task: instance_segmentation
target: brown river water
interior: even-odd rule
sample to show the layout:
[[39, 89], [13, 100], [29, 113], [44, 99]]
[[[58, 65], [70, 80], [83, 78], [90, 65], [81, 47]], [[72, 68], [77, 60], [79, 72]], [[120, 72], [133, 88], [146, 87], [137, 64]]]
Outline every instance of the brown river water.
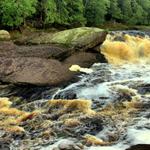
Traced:
[[[69, 145], [71, 150], [126, 150], [131, 146], [141, 144], [150, 145], [150, 38], [147, 34], [142, 34], [123, 32], [111, 32], [101, 47], [101, 52], [105, 57], [109, 63], [101, 63], [93, 64], [90, 69], [90, 72], [79, 74], [79, 81], [62, 88], [55, 89], [49, 93], [49, 97], [47, 96], [35, 101], [28, 101], [28, 103], [22, 103], [18, 97], [10, 99], [4, 97], [0, 104], [0, 149], [25, 150], [58, 150], [63, 149], [63, 145]], [[9, 97], [9, 92], [0, 91], [1, 96]], [[47, 90], [46, 95], [48, 95], [49, 88]]]

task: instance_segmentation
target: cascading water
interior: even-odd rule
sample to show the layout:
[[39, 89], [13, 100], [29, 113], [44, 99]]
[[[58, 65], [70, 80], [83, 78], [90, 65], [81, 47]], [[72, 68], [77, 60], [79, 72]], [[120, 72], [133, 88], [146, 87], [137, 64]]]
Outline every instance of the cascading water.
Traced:
[[[47, 96], [53, 99], [59, 99], [57, 100], [39, 100], [32, 102], [14, 106], [18, 109], [10, 108], [10, 113], [9, 110], [10, 102], [5, 98], [5, 104], [0, 103], [0, 113], [3, 112], [8, 117], [4, 118], [1, 118], [0, 125], [0, 143], [7, 145], [7, 141], [11, 141], [8, 146], [4, 146], [4, 148], [9, 148], [15, 150], [37, 149], [46, 150], [60, 150], [69, 145], [70, 150], [127, 150], [130, 146], [135, 145], [142, 144], [143, 148], [148, 146], [150, 149], [150, 38], [144, 34], [137, 36], [137, 33], [133, 32], [136, 35], [132, 36], [124, 32], [114, 32], [109, 35], [101, 47], [101, 52], [107, 59], [109, 63], [102, 63], [94, 64], [91, 68], [92, 71], [87, 74], [80, 74], [80, 81], [79, 81], [59, 90], [55, 89], [52, 93], [57, 90], [54, 95]], [[3, 107], [5, 105], [5, 110]]]
[[84, 75], [78, 83], [75, 83], [63, 89], [56, 94], [55, 97], [63, 98], [67, 98], [70, 94], [70, 93], [74, 93], [78, 99], [92, 99], [93, 103], [93, 109], [99, 109], [100, 114], [107, 106], [109, 110], [110, 108], [110, 112], [106, 112], [105, 116], [106, 121], [103, 130], [96, 134], [96, 136], [105, 141], [110, 141], [113, 136], [116, 138], [113, 145], [109, 146], [97, 147], [92, 147], [88, 149], [93, 150], [110, 150], [124, 150], [131, 145], [140, 144], [150, 144], [150, 121], [149, 117], [150, 113], [150, 64], [125, 64], [120, 66], [116, 66], [105, 64], [94, 64], [92, 67], [94, 73], [88, 74], [89, 75]]
[[[141, 144], [150, 144], [150, 121], [149, 117], [150, 113], [150, 40], [148, 36], [144, 37], [136, 36], [132, 36], [118, 32], [118, 34], [112, 35], [108, 35], [106, 40], [101, 47], [101, 51], [105, 56], [110, 64], [94, 64], [91, 68], [93, 71], [93, 73], [81, 76], [81, 80], [77, 83], [75, 83], [59, 91], [54, 97], [63, 99], [65, 98], [69, 98], [70, 94], [74, 96], [78, 99], [91, 99], [93, 102], [93, 109], [100, 109], [100, 113], [103, 113], [103, 109], [107, 107], [112, 111], [105, 114], [107, 123], [105, 123], [103, 130], [96, 134], [97, 137], [111, 143], [111, 136], [116, 136], [116, 140], [112, 142], [115, 142], [110, 146], [94, 147], [86, 148], [92, 150], [124, 150], [132, 145]], [[123, 107], [127, 107], [125, 112], [120, 110], [125, 108]], [[115, 113], [116, 110], [119, 109], [119, 111]], [[108, 118], [110, 114], [112, 118]], [[131, 107], [133, 110], [130, 112]], [[116, 41], [117, 38], [120, 41]], [[120, 109], [117, 107], [121, 107]]]

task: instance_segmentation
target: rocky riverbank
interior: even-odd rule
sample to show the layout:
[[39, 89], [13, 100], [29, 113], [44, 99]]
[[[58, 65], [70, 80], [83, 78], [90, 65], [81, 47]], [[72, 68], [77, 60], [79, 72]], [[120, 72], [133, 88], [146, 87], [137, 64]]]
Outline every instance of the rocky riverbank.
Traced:
[[[106, 32], [100, 29], [96, 28], [91, 28], [83, 27], [81, 28], [72, 29], [54, 33], [46, 33], [44, 34], [40, 33], [35, 36], [29, 36], [22, 40], [22, 38], [18, 39], [15, 39], [15, 43], [20, 45], [16, 45], [12, 40], [8, 41], [10, 37], [8, 34], [8, 32], [0, 31], [0, 36], [2, 41], [0, 43], [0, 80], [3, 82], [19, 84], [23, 84], [46, 85], [58, 85], [70, 80], [74, 75], [74, 73], [71, 73], [68, 68], [73, 64], [81, 65], [81, 67], [87, 67], [91, 66], [94, 62], [103, 62], [104, 60], [103, 56], [98, 52], [93, 49], [104, 41], [107, 34]], [[7, 42], [5, 40], [7, 36]]]
[[[149, 38], [140, 35], [135, 37], [118, 33], [112, 33], [112, 35], [108, 35], [104, 43], [106, 32], [96, 28], [79, 28], [55, 33], [37, 33], [22, 39], [10, 40], [10, 36], [6, 37], [10, 33], [2, 32], [7, 34], [4, 39], [0, 42], [0, 135], [0, 149], [25, 150], [117, 150], [149, 150], [150, 146], [149, 105], [150, 107], [150, 87], [149, 47]], [[102, 41], [103, 43], [101, 51], [110, 63], [94, 63], [97, 62], [106, 62], [104, 58], [99, 52]], [[78, 71], [83, 71], [83, 73], [73, 73], [69, 70]], [[132, 62], [132, 58], [136, 58], [136, 61]], [[92, 65], [89, 69], [80, 67], [88, 67]], [[88, 69], [89, 74], [85, 73]], [[70, 68], [74, 63], [75, 65]]]

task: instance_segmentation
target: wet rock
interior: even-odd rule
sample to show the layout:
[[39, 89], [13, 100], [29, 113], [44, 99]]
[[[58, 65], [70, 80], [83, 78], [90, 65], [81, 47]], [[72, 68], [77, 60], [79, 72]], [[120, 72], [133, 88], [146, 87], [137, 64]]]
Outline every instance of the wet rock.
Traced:
[[81, 150], [81, 148], [76, 144], [72, 141], [68, 140], [61, 142], [58, 146], [59, 149], [62, 150]]
[[80, 123], [78, 125], [74, 126], [66, 126], [62, 125], [62, 129], [64, 129], [59, 132], [62, 132], [63, 135], [69, 136], [77, 138], [82, 138], [82, 136], [85, 136], [83, 135], [88, 134], [95, 135], [101, 131], [102, 131], [103, 127], [102, 119], [100, 117], [92, 116], [93, 117], [81, 116], [83, 117], [79, 117], [79, 121]]
[[147, 144], [140, 144], [132, 146], [129, 148], [125, 150], [150, 150], [150, 145], [149, 144], [145, 145]]
[[61, 150], [57, 147], [56, 147], [51, 150]]
[[80, 119], [82, 120], [82, 128], [81, 128], [79, 132], [79, 130], [75, 131], [76, 133], [80, 132], [81, 135], [88, 134], [95, 135], [100, 132], [103, 128], [103, 122], [101, 118], [97, 116], [92, 116], [94, 117], [88, 117]]
[[0, 149], [3, 150], [10, 150], [9, 143], [1, 143], [0, 141]]
[[10, 36], [9, 32], [5, 30], [0, 30], [0, 41], [6, 40], [10, 40], [11, 37]]
[[61, 92], [55, 95], [54, 99], [76, 99], [77, 97], [76, 93], [72, 92], [74, 91], [69, 90], [65, 92]]
[[150, 84], [146, 84], [148, 85], [141, 85], [140, 88], [139, 86], [137, 90], [139, 91], [137, 92], [143, 95], [150, 92]]

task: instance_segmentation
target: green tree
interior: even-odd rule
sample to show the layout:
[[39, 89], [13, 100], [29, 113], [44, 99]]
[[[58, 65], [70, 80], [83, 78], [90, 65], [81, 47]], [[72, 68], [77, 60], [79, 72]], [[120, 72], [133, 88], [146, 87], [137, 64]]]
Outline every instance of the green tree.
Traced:
[[144, 19], [143, 23], [146, 24], [150, 24], [150, 0], [137, 0], [137, 3], [142, 7], [144, 11], [143, 18]]
[[35, 0], [4, 0], [0, 1], [0, 12], [1, 24], [4, 25], [12, 27], [14, 26], [18, 27], [19, 26], [23, 23], [25, 23], [25, 19], [35, 13], [36, 9], [35, 11], [35, 6], [37, 1]]
[[83, 1], [81, 0], [73, 0], [75, 1], [69, 0], [38, 0], [37, 15], [39, 18], [40, 22], [45, 25], [46, 23], [46, 25], [50, 24], [51, 25], [55, 24], [64, 25], [78, 25], [78, 26], [86, 24], [85, 23], [85, 19], [83, 15], [83, 10], [84, 12], [83, 5]]
[[55, 1], [56, 0], [42, 0], [40, 5], [42, 10], [41, 11], [42, 15], [41, 13], [41, 20], [42, 20], [44, 24], [50, 24], [54, 23], [57, 19], [57, 7]]
[[69, 13], [67, 9], [67, 4], [66, 0], [55, 0], [56, 5], [57, 9], [57, 19], [55, 23], [62, 25], [69, 25], [68, 21], [69, 15]]
[[69, 19], [68, 17], [69, 21], [69, 24], [74, 25], [78, 25], [76, 26], [80, 25], [84, 25], [86, 23], [86, 19], [84, 17], [84, 9], [83, 0], [66, 0], [67, 4], [67, 9], [69, 13]]
[[129, 20], [130, 23], [133, 24], [142, 24], [144, 20], [144, 17], [145, 13], [142, 7], [142, 6], [139, 5], [136, 0], [131, 0], [131, 5], [133, 14], [132, 12], [132, 16]]
[[111, 20], [121, 20], [122, 18], [122, 13], [120, 8], [119, 7], [118, 0], [111, 0], [110, 2], [110, 6], [108, 10], [108, 15], [109, 15]]
[[105, 21], [105, 16], [107, 13], [107, 9], [109, 5], [109, 0], [84, 0], [84, 4], [85, 8], [84, 15], [87, 20], [87, 25], [92, 26], [97, 26], [101, 24]]
[[131, 0], [118, 0], [119, 6], [121, 8], [122, 14], [122, 21], [125, 23], [130, 23], [130, 21], [129, 21], [132, 16], [133, 12], [132, 11]]

